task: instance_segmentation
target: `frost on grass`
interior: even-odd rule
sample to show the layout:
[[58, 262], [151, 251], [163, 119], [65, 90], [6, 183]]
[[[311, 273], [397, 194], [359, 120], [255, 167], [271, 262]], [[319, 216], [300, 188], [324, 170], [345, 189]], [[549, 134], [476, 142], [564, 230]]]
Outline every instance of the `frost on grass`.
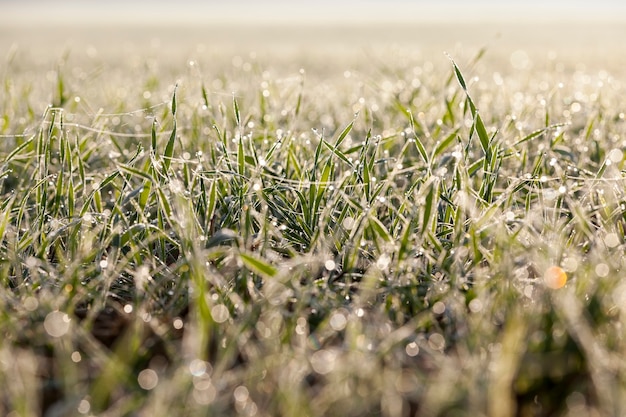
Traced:
[[0, 206], [1, 306], [0, 382], [24, 381], [0, 395], [0, 410], [14, 409], [35, 395], [43, 410], [69, 409], [82, 413], [173, 415], [237, 414], [250, 415], [448, 415], [456, 413], [517, 415], [618, 415], [624, 413], [622, 325], [625, 288], [621, 282], [626, 212], [623, 172], [626, 131], [623, 78], [611, 68], [595, 72], [550, 61], [548, 71], [527, 51], [517, 50], [503, 62], [463, 58], [428, 62], [410, 53], [379, 67], [356, 60], [359, 70], [303, 71], [254, 57], [207, 62], [191, 59], [187, 76], [160, 67], [157, 60], [98, 75], [86, 82], [71, 60], [52, 74], [30, 77], [10, 65], [6, 70], [0, 131], [2, 202]]

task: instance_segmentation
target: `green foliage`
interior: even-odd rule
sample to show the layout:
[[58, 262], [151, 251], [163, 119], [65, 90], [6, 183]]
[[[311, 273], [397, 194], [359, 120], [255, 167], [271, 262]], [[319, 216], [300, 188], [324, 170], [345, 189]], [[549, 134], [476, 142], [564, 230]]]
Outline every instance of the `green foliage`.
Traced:
[[[0, 230], [0, 385], [0, 414], [36, 415], [44, 410], [114, 415], [425, 415], [624, 415], [624, 343], [620, 326], [626, 289], [621, 280], [626, 210], [623, 179], [624, 93], [607, 88], [597, 95], [582, 93], [589, 85], [576, 85], [547, 100], [541, 114], [533, 107], [544, 86], [560, 82], [553, 73], [535, 72], [531, 81], [506, 75], [519, 92], [494, 99], [496, 86], [465, 75], [491, 71], [491, 61], [479, 70], [480, 53], [465, 66], [443, 61], [437, 71], [408, 58], [388, 68], [365, 71], [359, 80], [310, 81], [326, 75], [311, 72], [270, 77], [258, 62], [241, 78], [217, 61], [202, 78], [186, 77], [173, 86], [170, 72], [127, 70], [147, 92], [131, 89], [124, 101], [87, 89], [79, 101], [72, 97], [80, 86], [66, 62], [56, 73], [55, 94], [36, 90], [20, 98], [41, 109], [39, 118], [30, 117], [26, 108], [2, 118]], [[553, 290], [544, 285], [543, 274], [549, 266], [561, 266], [570, 277], [564, 288]], [[91, 114], [71, 104], [98, 99], [109, 113]], [[18, 72], [6, 71], [4, 83], [28, 83]], [[237, 93], [212, 92], [208, 85], [237, 86]], [[419, 83], [404, 78], [418, 67]]]

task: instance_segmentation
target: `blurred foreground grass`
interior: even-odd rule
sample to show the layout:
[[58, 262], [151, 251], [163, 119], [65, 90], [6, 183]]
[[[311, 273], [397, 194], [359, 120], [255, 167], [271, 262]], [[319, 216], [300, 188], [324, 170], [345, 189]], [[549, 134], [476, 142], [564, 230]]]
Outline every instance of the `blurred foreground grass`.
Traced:
[[0, 118], [1, 158], [0, 246], [0, 413], [13, 416], [117, 415], [383, 416], [434, 415], [623, 415], [626, 409], [626, 344], [622, 327], [626, 290], [622, 279], [626, 206], [624, 191], [625, 80], [619, 55], [601, 62], [596, 55], [575, 56], [541, 49], [480, 52], [478, 48], [448, 49], [459, 67], [439, 52], [402, 46], [346, 52], [300, 51], [294, 55], [220, 51], [197, 47], [181, 53], [152, 40], [149, 51], [124, 49], [103, 54], [93, 44], [52, 57], [11, 48], [1, 69]]

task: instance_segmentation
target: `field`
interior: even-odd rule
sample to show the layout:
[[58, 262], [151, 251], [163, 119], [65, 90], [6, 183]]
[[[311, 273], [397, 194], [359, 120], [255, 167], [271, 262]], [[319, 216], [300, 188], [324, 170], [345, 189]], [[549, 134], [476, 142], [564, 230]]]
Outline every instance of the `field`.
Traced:
[[549, 26], [496, 29], [482, 25], [390, 27], [239, 28], [223, 41], [214, 40], [230, 28], [192, 29], [127, 28], [115, 35], [93, 30], [0, 28], [0, 388], [1, 416], [416, 416], [626, 416], [626, 284], [623, 280], [626, 219], [626, 57], [619, 54], [624, 25]]

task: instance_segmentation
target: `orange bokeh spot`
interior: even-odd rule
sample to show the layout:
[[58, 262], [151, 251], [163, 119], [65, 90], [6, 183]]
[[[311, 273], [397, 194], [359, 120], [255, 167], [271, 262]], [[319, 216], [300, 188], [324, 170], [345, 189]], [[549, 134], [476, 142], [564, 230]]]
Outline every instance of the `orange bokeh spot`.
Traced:
[[558, 289], [563, 287], [566, 283], [567, 279], [567, 275], [565, 271], [561, 268], [557, 266], [552, 266], [545, 271], [544, 276], [544, 281], [547, 287], [554, 289]]

